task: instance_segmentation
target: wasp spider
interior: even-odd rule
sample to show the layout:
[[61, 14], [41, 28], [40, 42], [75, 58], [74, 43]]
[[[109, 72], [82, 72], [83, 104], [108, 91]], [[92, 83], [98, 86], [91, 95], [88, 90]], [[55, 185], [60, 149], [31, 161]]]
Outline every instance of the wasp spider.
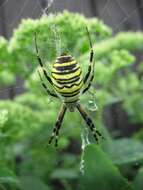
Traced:
[[62, 104], [57, 120], [53, 129], [53, 132], [49, 140], [50, 145], [55, 137], [55, 146], [58, 146], [58, 139], [59, 133], [64, 116], [67, 110], [67, 109], [72, 112], [73, 111], [77, 108], [83, 118], [90, 129], [97, 143], [98, 143], [99, 136], [100, 137], [102, 137], [101, 133], [97, 130], [94, 124], [91, 119], [86, 112], [82, 107], [79, 102], [80, 95], [85, 93], [90, 87], [94, 77], [94, 54], [91, 40], [89, 32], [87, 26], [86, 29], [89, 41], [90, 47], [90, 57], [88, 70], [87, 74], [83, 78], [81, 67], [71, 55], [63, 54], [57, 58], [55, 62], [52, 67], [51, 73], [51, 77], [49, 77], [43, 63], [42, 64], [42, 60], [39, 55], [38, 47], [36, 37], [36, 32], [35, 35], [35, 42], [37, 57], [39, 63], [45, 78], [49, 81], [48, 82], [52, 85], [54, 92], [50, 91], [47, 86], [44, 82], [39, 71], [38, 72], [41, 82], [42, 85], [48, 94], [56, 98], [57, 98], [61, 99], [63, 103]]

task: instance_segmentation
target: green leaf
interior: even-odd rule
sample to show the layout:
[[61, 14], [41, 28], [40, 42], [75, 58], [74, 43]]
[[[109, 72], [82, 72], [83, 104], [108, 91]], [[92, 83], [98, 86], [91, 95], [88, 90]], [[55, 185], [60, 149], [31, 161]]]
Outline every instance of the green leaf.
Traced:
[[130, 185], [126, 179], [121, 175], [117, 167], [114, 166], [112, 162], [104, 152], [98, 146], [94, 145], [88, 145], [85, 149], [84, 162], [85, 166], [84, 167], [84, 173], [82, 177], [81, 176], [80, 186], [81, 187], [77, 189], [84, 190], [88, 190], [86, 189], [95, 190], [132, 190], [131, 186]]
[[6, 121], [7, 121], [8, 117], [8, 110], [4, 109], [0, 109], [0, 127], [1, 129]]
[[2, 166], [0, 168], [0, 183], [5, 183], [14, 184], [12, 183], [16, 184], [20, 183], [19, 182], [17, 178], [13, 172], [14, 171], [12, 171], [9, 169]]
[[58, 169], [53, 172], [51, 177], [53, 178], [64, 179], [74, 179], [78, 177], [77, 172], [75, 170], [71, 169]]
[[128, 139], [124, 139], [120, 140], [114, 140], [110, 147], [110, 150], [109, 148], [108, 153], [110, 157], [114, 163], [119, 165], [132, 163], [137, 162], [143, 160], [143, 145], [140, 141], [136, 140]]
[[23, 190], [50, 190], [48, 186], [42, 181], [37, 177], [33, 176], [24, 176], [20, 178], [20, 189]]
[[138, 173], [136, 177], [134, 182], [134, 186], [135, 190], [142, 190], [143, 188], [143, 168], [141, 168]]

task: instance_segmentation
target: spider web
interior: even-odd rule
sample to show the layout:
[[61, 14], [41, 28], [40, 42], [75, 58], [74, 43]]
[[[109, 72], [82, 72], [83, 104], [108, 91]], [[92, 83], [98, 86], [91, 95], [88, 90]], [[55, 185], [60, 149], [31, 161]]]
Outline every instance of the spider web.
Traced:
[[[43, 15], [47, 15], [51, 13], [57, 14], [60, 10], [66, 9], [77, 12], [77, 11], [88, 16], [92, 16], [94, 13], [91, 12], [91, 8], [94, 1], [90, 0], [91, 6], [90, 5], [89, 1], [81, 0], [72, 0], [74, 1], [66, 0], [28, 0], [24, 0], [26, 1], [21, 0], [17, 1], [18, 0], [2, 0], [0, 3], [0, 33], [7, 37], [10, 37], [12, 32], [14, 28], [18, 26], [22, 18], [29, 18], [27, 17], [35, 18], [39, 18]], [[95, 9], [99, 15], [97, 17], [104, 21], [105, 23], [113, 28], [113, 32], [116, 33], [122, 30], [122, 31], [131, 29], [133, 30], [137, 29], [141, 29], [142, 27], [141, 19], [139, 13], [143, 8], [143, 2], [142, 1], [137, 8], [136, 0], [104, 0], [99, 2], [101, 3], [95, 1], [96, 5]], [[54, 25], [50, 27], [55, 36], [55, 42], [57, 54], [60, 54], [61, 50], [61, 42], [60, 35], [58, 32], [58, 27]], [[17, 92], [19, 88], [22, 89], [23, 83], [20, 82], [20, 84], [18, 84], [13, 87], [5, 88], [0, 89], [0, 97], [7, 97], [8, 92], [12, 89], [12, 90]], [[10, 9], [14, 3], [14, 10]], [[130, 6], [128, 6], [129, 4], [130, 2]]]
[[[94, 13], [91, 13], [92, 7], [94, 0], [71, 0], [73, 1], [67, 0], [28, 0], [22, 1], [24, 0], [15, 1], [17, 0], [2, 0], [0, 3], [0, 33], [6, 37], [10, 37], [13, 29], [18, 26], [22, 18], [29, 18], [27, 17], [35, 18], [39, 18], [43, 15], [47, 15], [51, 13], [57, 14], [57, 12], [67, 8], [71, 11], [77, 11], [88, 16], [94, 15]], [[143, 1], [137, 8], [136, 0], [104, 0], [96, 2], [95, 12], [96, 10], [98, 14], [98, 18], [102, 20], [108, 25], [112, 27], [114, 34], [121, 31], [132, 29], [132, 30], [139, 29], [143, 28], [141, 20], [139, 13], [143, 8]], [[86, 146], [90, 143], [88, 139], [88, 131], [85, 129], [81, 134], [82, 146], [81, 148], [82, 150], [80, 166], [80, 170], [83, 175], [84, 172], [84, 151]], [[4, 88], [6, 89], [0, 88], [0, 97], [8, 98], [8, 94], [12, 89], [17, 93], [23, 89], [23, 82], [18, 82], [14, 87]], [[60, 54], [61, 50], [61, 39], [56, 25], [52, 25], [51, 28], [54, 34], [55, 38], [54, 40], [55, 42], [57, 54]], [[14, 4], [15, 8], [12, 12], [11, 8], [12, 4]], [[97, 107], [95, 103], [94, 109]], [[91, 1], [91, 8], [89, 5]], [[62, 132], [65, 133], [66, 129]], [[130, 1], [130, 7], [128, 5]]]

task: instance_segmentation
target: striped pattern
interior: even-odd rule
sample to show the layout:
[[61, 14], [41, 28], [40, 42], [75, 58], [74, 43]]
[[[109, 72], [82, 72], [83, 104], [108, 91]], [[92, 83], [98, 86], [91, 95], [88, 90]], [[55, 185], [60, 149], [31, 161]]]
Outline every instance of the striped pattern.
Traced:
[[53, 65], [52, 72], [51, 71], [52, 77], [51, 76], [53, 84], [53, 85], [56, 91], [66, 104], [67, 103], [73, 103], [77, 101], [79, 97], [80, 92], [83, 85], [82, 71], [79, 65], [73, 57], [69, 55], [65, 55], [58, 57], [56, 61]]

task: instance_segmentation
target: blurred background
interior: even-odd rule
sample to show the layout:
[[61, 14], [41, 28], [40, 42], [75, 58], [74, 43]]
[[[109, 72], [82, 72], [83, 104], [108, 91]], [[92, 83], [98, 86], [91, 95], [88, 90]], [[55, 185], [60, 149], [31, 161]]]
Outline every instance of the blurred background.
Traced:
[[[143, 50], [143, 0], [27, 0], [1, 0], [0, 3], [0, 118], [0, 190], [31, 190], [35, 189], [46, 190], [64, 190], [70, 190], [75, 189], [82, 190], [86, 189], [94, 190], [98, 189], [103, 190], [121, 190], [125, 189], [132, 190], [143, 190], [143, 127], [143, 58], [142, 54]], [[62, 127], [60, 138], [58, 151], [52, 146], [47, 149], [45, 147], [57, 117], [60, 106], [60, 102], [48, 96], [40, 86], [40, 81], [36, 73], [38, 65], [35, 52], [34, 35], [35, 30], [38, 34], [38, 43], [40, 54], [50, 74], [50, 68], [56, 56], [56, 50], [61, 47], [56, 44], [62, 43], [61, 48], [66, 48], [72, 53], [81, 64], [84, 75], [88, 69], [89, 51], [89, 47], [87, 37], [83, 26], [88, 25], [95, 51], [95, 75], [93, 84], [91, 90], [80, 100], [92, 117], [94, 122], [104, 135], [106, 140], [100, 143], [100, 147], [96, 146], [91, 134], [86, 128], [79, 114], [75, 113], [67, 113]], [[107, 180], [103, 181], [106, 175]]]
[[10, 1], [6, 0], [1, 0], [0, 7], [0, 34], [7, 37], [10, 37], [14, 28], [18, 26], [22, 18], [35, 18], [39, 17], [47, 6], [48, 3], [50, 6], [48, 13], [53, 12], [51, 13], [56, 13], [61, 11], [65, 9], [74, 12], [78, 12], [83, 14], [87, 17], [92, 17], [96, 16], [100, 18], [116, 32], [124, 30], [141, 30], [143, 26], [142, 16], [143, 16], [142, 9], [143, 11], [142, 0], [121, 0], [117, 1], [111, 0], [103, 0], [99, 1], [93, 0], [71, 0], [73, 1], [67, 0], [61, 0], [57, 1], [47, 0], [39, 0], [33, 1], [35, 0], [26, 1], [18, 0], [20, 1], [14, 0]]
[[[102, 1], [94, 0], [61, 0], [57, 1], [49, 0], [29, 0], [25, 1], [21, 0], [17, 1], [18, 0], [2, 0], [0, 4], [0, 34], [8, 39], [10, 38], [12, 34], [15, 27], [17, 27], [23, 18], [34, 18], [32, 19], [38, 18], [42, 15], [47, 7], [47, 13], [53, 13], [55, 14], [64, 10], [69, 10], [69, 11], [81, 13], [87, 17], [97, 17], [102, 20], [109, 26], [113, 29], [113, 35], [121, 31], [130, 31], [128, 30], [137, 31], [143, 29], [143, 0], [100, 0]], [[107, 125], [111, 128], [115, 126], [121, 128], [122, 123], [122, 130], [124, 130], [124, 134], [127, 135], [135, 129], [141, 126], [137, 125], [131, 128], [126, 127], [134, 124], [128, 123], [126, 114], [118, 107], [114, 106], [106, 113], [107, 121]], [[8, 90], [1, 91], [0, 96], [1, 98], [5, 98], [12, 97], [17, 94], [23, 91], [20, 87], [18, 88], [11, 88]], [[142, 58], [142, 53], [136, 53], [137, 58], [141, 60]], [[20, 78], [18, 81], [18, 85], [22, 84], [21, 83]]]

